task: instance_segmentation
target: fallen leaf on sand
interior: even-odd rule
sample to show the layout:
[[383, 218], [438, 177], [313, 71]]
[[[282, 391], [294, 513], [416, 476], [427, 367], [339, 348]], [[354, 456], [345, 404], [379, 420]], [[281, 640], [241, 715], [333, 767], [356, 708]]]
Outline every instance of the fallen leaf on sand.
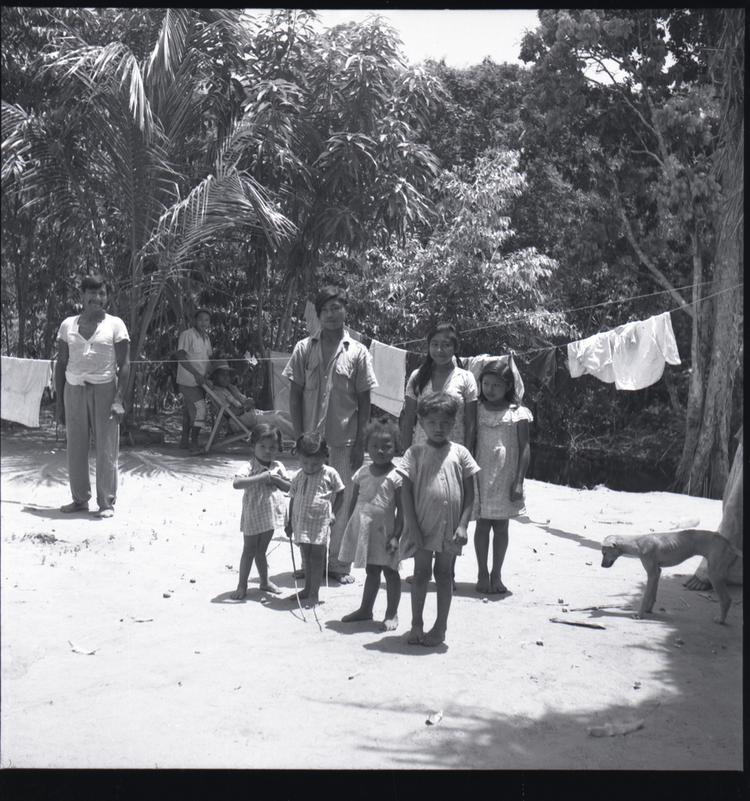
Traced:
[[355, 678], [357, 676], [361, 674], [360, 670], [348, 676], [348, 679], [351, 680]]
[[645, 722], [641, 719], [632, 721], [610, 722], [600, 726], [589, 727], [588, 732], [590, 736], [599, 737], [603, 737], [619, 735], [624, 735], [642, 729]]
[[167, 592], [163, 593], [163, 598], [169, 598], [171, 597], [170, 593], [165, 593]]
[[133, 617], [132, 620], [137, 623], [153, 622], [154, 618], [139, 618]]
[[433, 713], [429, 715], [425, 722], [426, 725], [435, 725], [439, 723], [442, 719], [443, 715], [441, 710]]
[[536, 641], [536, 645], [538, 646], [542, 646], [544, 645], [543, 641], [539, 640], [541, 641]]
[[70, 645], [73, 652], [84, 655], [94, 655], [98, 649], [86, 649], [75, 645], [72, 641], [68, 640], [69, 645]]

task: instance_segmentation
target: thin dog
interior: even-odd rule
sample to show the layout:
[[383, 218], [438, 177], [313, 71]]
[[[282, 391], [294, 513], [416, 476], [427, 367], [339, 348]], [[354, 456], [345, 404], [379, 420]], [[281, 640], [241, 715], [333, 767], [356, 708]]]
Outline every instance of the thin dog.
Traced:
[[721, 625], [725, 623], [731, 600], [725, 581], [728, 569], [735, 557], [742, 557], [742, 552], [717, 532], [694, 529], [687, 529], [629, 537], [613, 535], [605, 537], [602, 546], [602, 567], [610, 567], [620, 555], [625, 554], [639, 557], [647, 574], [647, 583], [637, 618], [642, 618], [647, 613], [651, 613], [656, 597], [661, 568], [675, 566], [691, 557], [699, 555], [706, 558], [709, 578], [720, 602], [720, 616], [714, 620]]

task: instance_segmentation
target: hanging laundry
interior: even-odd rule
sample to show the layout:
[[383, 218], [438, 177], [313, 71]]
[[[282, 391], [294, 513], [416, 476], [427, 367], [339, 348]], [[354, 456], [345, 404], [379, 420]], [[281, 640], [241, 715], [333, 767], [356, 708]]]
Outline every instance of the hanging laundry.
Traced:
[[536, 354], [528, 359], [525, 366], [525, 371], [536, 378], [540, 385], [554, 390], [557, 367], [556, 348], [552, 347]]
[[656, 383], [662, 376], [666, 362], [673, 365], [681, 363], [671, 322], [671, 316], [668, 311], [660, 315], [653, 316], [644, 321], [629, 323], [616, 329], [613, 350], [613, 368], [615, 376], [615, 385], [618, 390], [638, 390]]
[[652, 385], [662, 377], [665, 363], [680, 364], [680, 360], [669, 311], [642, 321], [636, 321], [622, 325], [611, 331], [599, 333], [591, 337], [568, 344], [568, 358], [570, 373], [573, 378], [588, 373], [607, 383], [614, 383], [618, 390], [637, 390]]
[[319, 319], [314, 304], [308, 300], [305, 305], [304, 314], [304, 318], [307, 329], [308, 336], [316, 336], [320, 329]]
[[605, 383], [611, 383], [615, 380], [612, 362], [612, 336], [615, 331], [610, 331], [596, 334], [583, 340], [568, 343], [568, 364], [571, 377], [575, 378], [587, 373], [593, 375]]
[[52, 374], [50, 361], [46, 360], [27, 359], [1, 356], [2, 383], [0, 397], [0, 414], [3, 419], [20, 423], [29, 427], [39, 427], [39, 413], [43, 391], [50, 383]]
[[271, 385], [272, 405], [274, 410], [280, 411], [289, 412], [290, 381], [284, 376], [282, 372], [285, 366], [291, 357], [290, 353], [270, 351], [271, 363]]
[[396, 417], [400, 416], [404, 403], [404, 391], [406, 379], [406, 351], [401, 349], [390, 346], [373, 339], [369, 349], [378, 383], [371, 391], [371, 402]]

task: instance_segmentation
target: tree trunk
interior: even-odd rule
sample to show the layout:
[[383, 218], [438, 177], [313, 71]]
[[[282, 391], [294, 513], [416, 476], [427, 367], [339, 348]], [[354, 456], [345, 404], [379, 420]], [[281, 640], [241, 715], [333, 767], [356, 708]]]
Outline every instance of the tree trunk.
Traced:
[[729, 471], [729, 430], [733, 390], [739, 363], [743, 295], [741, 285], [743, 267], [744, 147], [744, 13], [741, 9], [723, 9], [724, 26], [716, 53], [714, 67], [721, 109], [720, 144], [716, 151], [714, 170], [722, 192], [717, 208], [713, 280], [709, 294], [718, 293], [704, 313], [695, 316], [692, 347], [693, 369], [689, 393], [685, 441], [677, 476], [683, 491], [689, 494], [721, 498]]

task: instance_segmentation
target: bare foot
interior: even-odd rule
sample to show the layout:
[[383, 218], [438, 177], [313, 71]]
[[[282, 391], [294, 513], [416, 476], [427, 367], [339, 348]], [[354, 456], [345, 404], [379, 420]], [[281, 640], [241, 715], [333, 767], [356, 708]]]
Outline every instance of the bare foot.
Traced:
[[490, 585], [489, 574], [479, 574], [477, 583], [475, 588], [477, 592], [487, 594], [491, 592]]
[[421, 641], [421, 644], [427, 647], [433, 647], [442, 644], [445, 640], [445, 632], [434, 628], [425, 634]]
[[491, 576], [490, 579], [490, 587], [489, 592], [493, 594], [502, 594], [508, 592], [507, 588], [505, 586], [501, 580], [499, 576], [495, 577]]
[[314, 596], [307, 597], [303, 606], [306, 609], [311, 609], [315, 607], [320, 605], [321, 602], [319, 601], [318, 597]]
[[333, 573], [329, 573], [329, 578], [338, 582], [339, 584], [344, 585], [354, 583], [355, 580], [354, 577], [349, 574]]
[[419, 627], [413, 626], [407, 636], [407, 642], [410, 644], [421, 644], [424, 636], [423, 628]]
[[722, 625], [727, 625], [725, 619], [720, 617], [716, 617], [713, 619], [715, 623]]
[[394, 616], [390, 618], [386, 617], [383, 621], [381, 625], [382, 630], [387, 631], [391, 631], [395, 630], [398, 626], [398, 618], [395, 614]]
[[372, 612], [368, 612], [360, 608], [353, 612], [346, 615], [342, 617], [341, 622], [350, 622], [359, 621], [372, 620], [373, 617]]
[[410, 575], [406, 577], [405, 581], [410, 584], [412, 584], [414, 580], [414, 576], [412, 575]]
[[271, 581], [266, 582], [261, 584], [260, 587], [261, 590], [272, 594], [281, 594], [280, 588]]
[[711, 585], [710, 581], [699, 578], [697, 575], [694, 575], [684, 583], [683, 586], [690, 590], [705, 591], [711, 589]]
[[234, 600], [241, 600], [245, 598], [247, 593], [247, 589], [238, 588], [235, 592], [232, 593], [231, 598]]
[[285, 598], [284, 600], [296, 601], [298, 599], [301, 601], [305, 600], [308, 597], [305, 590], [301, 590], [296, 593], [293, 593]]

